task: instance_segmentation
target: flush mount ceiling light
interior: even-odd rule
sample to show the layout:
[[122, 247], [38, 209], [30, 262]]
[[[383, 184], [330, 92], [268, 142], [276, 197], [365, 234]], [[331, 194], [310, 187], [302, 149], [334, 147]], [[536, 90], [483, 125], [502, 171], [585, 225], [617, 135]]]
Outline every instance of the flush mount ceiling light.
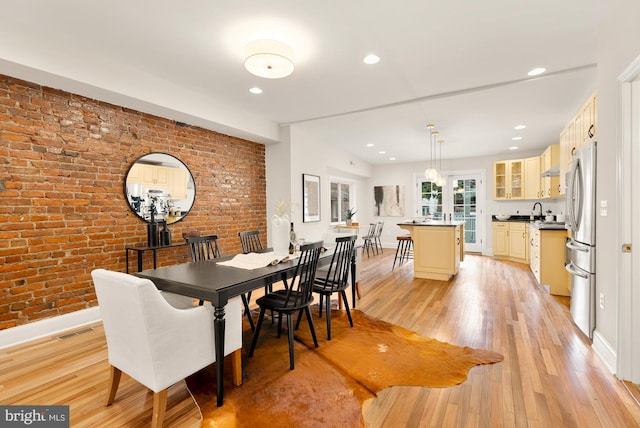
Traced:
[[285, 44], [278, 41], [268, 39], [254, 40], [245, 46], [245, 68], [251, 73], [257, 76], [265, 78], [274, 79], [286, 77], [294, 71], [293, 52], [291, 48]]

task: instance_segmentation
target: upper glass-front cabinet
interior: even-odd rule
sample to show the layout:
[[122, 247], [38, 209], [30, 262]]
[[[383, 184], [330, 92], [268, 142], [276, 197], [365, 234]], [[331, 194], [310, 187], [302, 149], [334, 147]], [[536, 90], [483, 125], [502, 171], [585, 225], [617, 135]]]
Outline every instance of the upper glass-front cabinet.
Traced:
[[517, 160], [510, 160], [495, 162], [493, 170], [494, 186], [493, 198], [497, 200], [501, 200], [524, 199], [524, 161], [521, 159]]

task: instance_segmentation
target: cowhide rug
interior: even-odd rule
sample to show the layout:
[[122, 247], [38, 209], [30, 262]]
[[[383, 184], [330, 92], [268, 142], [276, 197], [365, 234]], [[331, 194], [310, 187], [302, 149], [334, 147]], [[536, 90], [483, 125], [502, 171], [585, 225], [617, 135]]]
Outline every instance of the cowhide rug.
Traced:
[[[222, 407], [216, 408], [215, 367], [211, 366], [189, 377], [187, 383], [203, 413], [203, 427], [250, 427], [261, 426], [288, 427], [363, 426], [362, 403], [383, 389], [393, 386], [447, 387], [464, 382], [470, 367], [502, 361], [503, 356], [496, 352], [456, 346], [421, 336], [414, 332], [368, 316], [357, 310], [352, 310], [354, 327], [350, 329], [345, 311], [332, 310], [332, 341], [326, 341], [326, 320], [317, 318], [317, 307], [314, 307], [314, 324], [320, 347], [314, 348], [305, 318], [295, 333], [295, 370], [289, 371], [288, 347], [285, 326], [281, 338], [276, 338], [277, 325], [265, 320], [254, 355], [250, 360], [243, 352], [243, 386], [234, 387], [231, 380], [230, 363], [225, 363], [225, 401]], [[249, 347], [251, 332], [247, 325], [245, 329], [245, 347]]]

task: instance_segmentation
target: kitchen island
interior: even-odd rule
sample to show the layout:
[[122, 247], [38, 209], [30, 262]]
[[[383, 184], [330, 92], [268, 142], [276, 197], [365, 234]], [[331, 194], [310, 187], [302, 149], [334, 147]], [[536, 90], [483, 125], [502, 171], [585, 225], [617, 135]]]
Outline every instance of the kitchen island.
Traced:
[[419, 278], [447, 281], [458, 272], [459, 263], [464, 259], [464, 222], [454, 221], [433, 221], [397, 223], [399, 227], [409, 231], [413, 240], [414, 252], [414, 277]]

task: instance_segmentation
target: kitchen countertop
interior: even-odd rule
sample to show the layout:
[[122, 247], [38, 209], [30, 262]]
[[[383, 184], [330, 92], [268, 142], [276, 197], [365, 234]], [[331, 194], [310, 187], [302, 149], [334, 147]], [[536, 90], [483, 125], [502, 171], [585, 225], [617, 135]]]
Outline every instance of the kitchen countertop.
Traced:
[[433, 220], [421, 221], [415, 220], [413, 221], [408, 221], [397, 224], [400, 226], [438, 226], [453, 227], [466, 224], [464, 221], [451, 221]]
[[540, 230], [566, 230], [567, 228], [564, 222], [555, 222], [537, 221], [536, 221], [528, 223], [532, 226]]
[[499, 220], [494, 216], [492, 216], [492, 221], [497, 222], [522, 222], [527, 223], [536, 228], [540, 230], [566, 230], [565, 222], [548, 222], [541, 220], [539, 216], [534, 216], [534, 221], [530, 221], [530, 216], [526, 215], [513, 215], [507, 220]]

